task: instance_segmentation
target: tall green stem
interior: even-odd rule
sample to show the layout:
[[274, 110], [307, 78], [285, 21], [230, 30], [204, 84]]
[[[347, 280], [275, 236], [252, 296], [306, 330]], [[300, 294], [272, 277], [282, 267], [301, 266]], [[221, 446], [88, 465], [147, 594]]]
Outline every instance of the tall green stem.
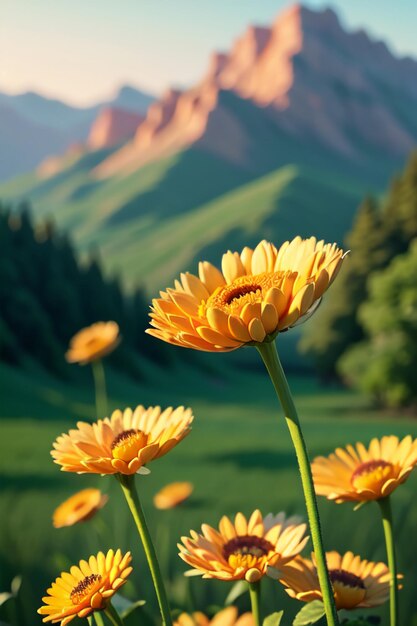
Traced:
[[388, 564], [390, 572], [390, 626], [398, 626], [399, 622], [398, 589], [396, 556], [393, 532], [392, 510], [390, 497], [389, 496], [378, 501], [381, 512], [385, 539]]
[[134, 483], [134, 475], [125, 475], [119, 474], [117, 477], [122, 487], [127, 502], [133, 517], [141, 539], [148, 563], [157, 597], [163, 624], [165, 626], [172, 626], [172, 621], [170, 609], [155, 549], [147, 526], [145, 517]]
[[110, 602], [105, 610], [106, 615], [114, 626], [124, 626], [123, 621], [117, 612], [112, 605]]
[[251, 603], [252, 614], [255, 626], [261, 626], [262, 622], [261, 620], [260, 605], [260, 581], [252, 583], [248, 583]]
[[334, 598], [326, 563], [316, 497], [309, 458], [301, 427], [291, 392], [282, 367], [274, 341], [269, 343], [257, 344], [257, 348], [266, 367], [284, 412], [286, 422], [290, 433], [297, 457], [308, 517], [315, 556], [318, 576], [321, 589], [327, 622], [328, 626], [337, 626], [339, 622], [335, 606]]
[[94, 620], [96, 624], [96, 626], [104, 626], [104, 623], [101, 611], [94, 611]]
[[107, 416], [107, 400], [106, 385], [104, 367], [101, 359], [91, 362], [93, 374], [95, 389], [96, 413], [96, 417], [102, 419]]

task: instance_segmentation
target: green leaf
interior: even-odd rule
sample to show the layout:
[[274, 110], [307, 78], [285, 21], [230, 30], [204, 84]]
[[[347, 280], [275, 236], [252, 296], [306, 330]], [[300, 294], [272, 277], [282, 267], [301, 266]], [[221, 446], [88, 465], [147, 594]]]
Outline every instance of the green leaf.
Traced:
[[147, 602], [144, 600], [138, 600], [137, 602], [131, 603], [129, 607], [124, 610], [121, 614], [122, 619], [125, 619], [135, 611], [139, 608], [144, 606]]
[[313, 624], [317, 622], [325, 615], [325, 611], [324, 607], [323, 602], [319, 600], [316, 600], [308, 604], [303, 607], [296, 616], [293, 622], [293, 626], [307, 626]]
[[280, 626], [281, 621], [284, 613], [284, 611], [278, 611], [280, 612], [275, 612], [264, 618], [262, 626]]
[[225, 605], [229, 605], [234, 603], [236, 599], [248, 591], [248, 583], [243, 580], [238, 580], [232, 587], [225, 601]]

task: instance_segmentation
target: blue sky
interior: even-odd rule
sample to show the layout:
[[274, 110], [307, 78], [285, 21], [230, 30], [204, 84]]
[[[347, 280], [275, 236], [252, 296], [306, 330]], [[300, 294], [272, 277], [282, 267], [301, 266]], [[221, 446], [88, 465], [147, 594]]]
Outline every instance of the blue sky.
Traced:
[[[121, 84], [130, 83], [157, 94], [170, 85], [186, 85], [198, 80], [206, 69], [210, 52], [229, 48], [233, 40], [251, 23], [269, 24], [282, 9], [293, 3], [282, 0], [118, 0], [0, 0], [0, 91], [15, 93], [32, 89], [82, 106], [107, 96]], [[376, 38], [384, 39], [396, 54], [409, 54], [417, 58], [417, 38], [415, 34], [417, 19], [417, 2], [413, 0], [336, 0], [329, 2], [306, 0], [305, 5], [315, 8], [330, 6], [335, 8], [347, 29], [364, 27]]]

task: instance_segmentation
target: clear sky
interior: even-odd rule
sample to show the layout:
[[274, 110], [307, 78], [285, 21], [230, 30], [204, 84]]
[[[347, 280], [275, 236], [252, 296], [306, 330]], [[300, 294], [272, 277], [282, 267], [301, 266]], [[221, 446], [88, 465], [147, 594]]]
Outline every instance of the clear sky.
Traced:
[[[268, 24], [285, 7], [293, 3], [280, 0], [0, 0], [0, 91], [14, 93], [33, 90], [77, 104], [84, 105], [108, 96], [122, 84], [128, 83], [157, 94], [169, 85], [188, 85], [199, 79], [207, 66], [210, 51], [230, 48], [233, 39], [251, 23]], [[409, 54], [417, 58], [417, 0], [335, 0], [329, 2], [306, 0], [303, 4], [312, 7], [332, 6], [338, 13], [344, 25], [350, 29], [365, 27], [372, 36], [385, 40], [392, 50], [399, 54]]]

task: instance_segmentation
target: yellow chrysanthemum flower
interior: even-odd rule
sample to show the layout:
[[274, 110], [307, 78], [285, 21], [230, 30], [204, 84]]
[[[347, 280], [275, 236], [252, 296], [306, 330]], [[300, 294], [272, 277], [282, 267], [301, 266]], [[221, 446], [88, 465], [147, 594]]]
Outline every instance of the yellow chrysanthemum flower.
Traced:
[[125, 582], [132, 570], [130, 551], [123, 556], [120, 550], [109, 550], [106, 555], [100, 552], [95, 556], [91, 556], [88, 561], [81, 560], [78, 566], [72, 566], [69, 572], [63, 572], [47, 591], [47, 596], [43, 597], [44, 604], [37, 612], [43, 616], [43, 622], [61, 622], [61, 626], [65, 626], [76, 617], [85, 618], [95, 611], [105, 609], [111, 598]]
[[252, 614], [248, 612], [238, 616], [238, 609], [234, 606], [230, 606], [220, 611], [210, 620], [203, 612], [195, 612], [191, 614], [185, 613], [180, 614], [174, 624], [174, 626], [256, 626]]
[[57, 438], [53, 445], [52, 455], [55, 463], [60, 464], [63, 471], [82, 473], [114, 474], [118, 473], [130, 475], [139, 471], [145, 464], [166, 454], [189, 433], [193, 417], [192, 410], [181, 407], [174, 409], [170, 407], [161, 412], [161, 407], [148, 407], [138, 406], [134, 411], [128, 408], [123, 411], [117, 410], [109, 417], [92, 424], [77, 422], [77, 428]]
[[233, 350], [245, 344], [260, 343], [279, 332], [288, 329], [314, 309], [340, 269], [344, 255], [336, 245], [325, 244], [313, 237], [306, 240], [297, 237], [290, 242], [286, 242], [278, 249], [271, 243], [262, 240], [254, 250], [247, 247], [240, 253], [230, 251], [223, 255], [221, 271], [208, 262], [200, 262], [199, 267], [199, 278], [189, 273], [181, 274], [181, 281], [175, 281], [175, 287], [161, 293], [161, 298], [154, 299], [151, 307], [152, 329], [146, 330], [149, 334], [172, 344], [205, 351], [221, 352]]
[[165, 485], [159, 492], [155, 494], [153, 501], [156, 508], [161, 509], [169, 509], [174, 508], [182, 503], [189, 498], [193, 490], [193, 484], [189, 482], [175, 482]]
[[71, 340], [69, 348], [65, 355], [66, 359], [69, 363], [78, 363], [82, 365], [98, 360], [110, 353], [118, 346], [121, 340], [118, 324], [112, 320], [108, 322], [98, 322], [77, 332]]
[[[333, 551], [326, 553], [326, 558], [335, 599], [337, 610], [377, 606], [384, 603], [389, 598], [390, 580], [390, 573], [386, 563], [363, 560], [351, 552], [342, 555]], [[303, 558], [299, 556], [282, 568], [280, 582], [286, 587], [286, 591], [291, 597], [304, 602], [309, 602], [322, 599], [313, 553], [312, 560]]]
[[55, 510], [53, 514], [53, 524], [55, 528], [59, 528], [73, 525], [79, 522], [83, 522], [90, 519], [105, 505], [108, 500], [108, 496], [104, 495], [99, 489], [91, 488], [87, 488], [76, 493], [59, 505]]
[[411, 436], [407, 436], [401, 441], [395, 436], [385, 436], [380, 440], [374, 438], [367, 449], [362, 443], [358, 443], [354, 446], [349, 445], [345, 448], [338, 448], [328, 457], [317, 457], [312, 464], [312, 469], [316, 493], [336, 502], [377, 500], [388, 496], [402, 483], [407, 479], [417, 462], [417, 439], [413, 440]]
[[281, 513], [275, 516], [271, 514], [263, 518], [260, 511], [256, 509], [248, 521], [241, 512], [236, 515], [234, 523], [226, 516], [221, 519], [218, 531], [204, 523], [201, 535], [191, 530], [191, 538], [181, 537], [182, 544], [178, 544], [180, 557], [193, 568], [187, 575], [201, 575], [205, 578], [215, 578], [223, 580], [234, 580], [243, 579], [254, 583], [267, 573], [267, 569], [279, 568], [300, 553], [309, 539], [305, 536], [306, 524], [300, 524], [298, 518], [285, 519], [285, 514]]

